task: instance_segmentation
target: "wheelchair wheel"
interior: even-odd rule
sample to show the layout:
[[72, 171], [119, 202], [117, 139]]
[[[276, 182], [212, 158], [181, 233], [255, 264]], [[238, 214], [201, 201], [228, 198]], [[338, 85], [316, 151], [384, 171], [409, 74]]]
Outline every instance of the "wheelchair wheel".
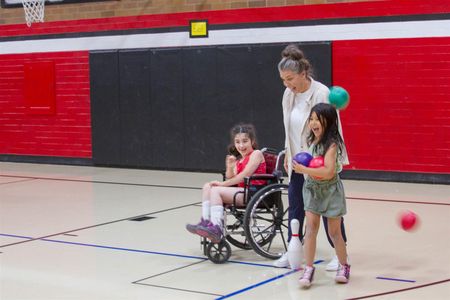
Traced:
[[262, 189], [255, 194], [248, 203], [244, 219], [244, 228], [248, 241], [256, 253], [264, 257], [272, 259], [277, 259], [287, 251], [288, 215], [288, 198], [287, 193], [288, 189], [288, 185], [284, 184], [273, 184]]
[[231, 248], [229, 244], [223, 239], [218, 243], [214, 243], [210, 242], [207, 247], [207, 255], [209, 260], [216, 264], [222, 264], [226, 262], [227, 261], [231, 255]]
[[228, 242], [229, 242], [236, 247], [246, 250], [251, 250], [252, 248], [246, 236], [243, 225], [244, 211], [237, 211], [237, 214], [234, 215], [230, 214], [227, 215], [227, 224], [226, 226], [227, 230], [227, 234], [226, 238]]

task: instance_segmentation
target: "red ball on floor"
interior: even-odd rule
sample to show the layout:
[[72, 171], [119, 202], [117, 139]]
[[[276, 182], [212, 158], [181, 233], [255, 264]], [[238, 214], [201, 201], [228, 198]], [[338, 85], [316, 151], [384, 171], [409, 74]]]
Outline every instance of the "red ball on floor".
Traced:
[[399, 222], [402, 229], [406, 231], [410, 231], [414, 229], [417, 225], [418, 221], [418, 217], [414, 212], [410, 211], [405, 211], [407, 212], [403, 212], [400, 216]]

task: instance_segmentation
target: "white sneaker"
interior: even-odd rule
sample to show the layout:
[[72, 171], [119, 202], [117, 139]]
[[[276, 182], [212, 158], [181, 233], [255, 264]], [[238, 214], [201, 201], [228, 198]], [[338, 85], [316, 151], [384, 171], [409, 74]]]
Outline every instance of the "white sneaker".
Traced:
[[[334, 256], [331, 260], [326, 266], [326, 271], [337, 271], [339, 267], [340, 264], [337, 256], [335, 254]], [[347, 255], [347, 264], [349, 264], [349, 259]]]
[[289, 266], [289, 264], [287, 252], [286, 252], [277, 260], [273, 262], [273, 266], [280, 268], [290, 267]]
[[326, 265], [326, 271], [337, 271], [339, 266], [339, 261], [337, 256], [335, 255], [334, 255], [330, 262]]

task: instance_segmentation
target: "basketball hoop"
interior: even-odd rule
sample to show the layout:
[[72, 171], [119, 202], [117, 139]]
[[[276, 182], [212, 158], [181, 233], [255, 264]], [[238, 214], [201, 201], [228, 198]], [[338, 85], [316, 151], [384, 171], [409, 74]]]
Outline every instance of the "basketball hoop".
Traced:
[[28, 27], [31, 27], [32, 23], [35, 22], [43, 22], [44, 20], [44, 16], [45, 0], [21, 0], [24, 8], [26, 22]]

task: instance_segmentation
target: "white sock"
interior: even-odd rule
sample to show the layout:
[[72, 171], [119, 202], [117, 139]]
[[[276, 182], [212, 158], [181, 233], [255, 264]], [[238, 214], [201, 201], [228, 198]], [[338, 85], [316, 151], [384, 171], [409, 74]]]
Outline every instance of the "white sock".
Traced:
[[223, 225], [223, 217], [224, 209], [222, 205], [218, 205], [214, 206], [211, 206], [211, 222], [215, 225], [219, 225], [221, 228]]
[[203, 201], [202, 204], [202, 218], [205, 220], [210, 220], [210, 202], [208, 201]]

